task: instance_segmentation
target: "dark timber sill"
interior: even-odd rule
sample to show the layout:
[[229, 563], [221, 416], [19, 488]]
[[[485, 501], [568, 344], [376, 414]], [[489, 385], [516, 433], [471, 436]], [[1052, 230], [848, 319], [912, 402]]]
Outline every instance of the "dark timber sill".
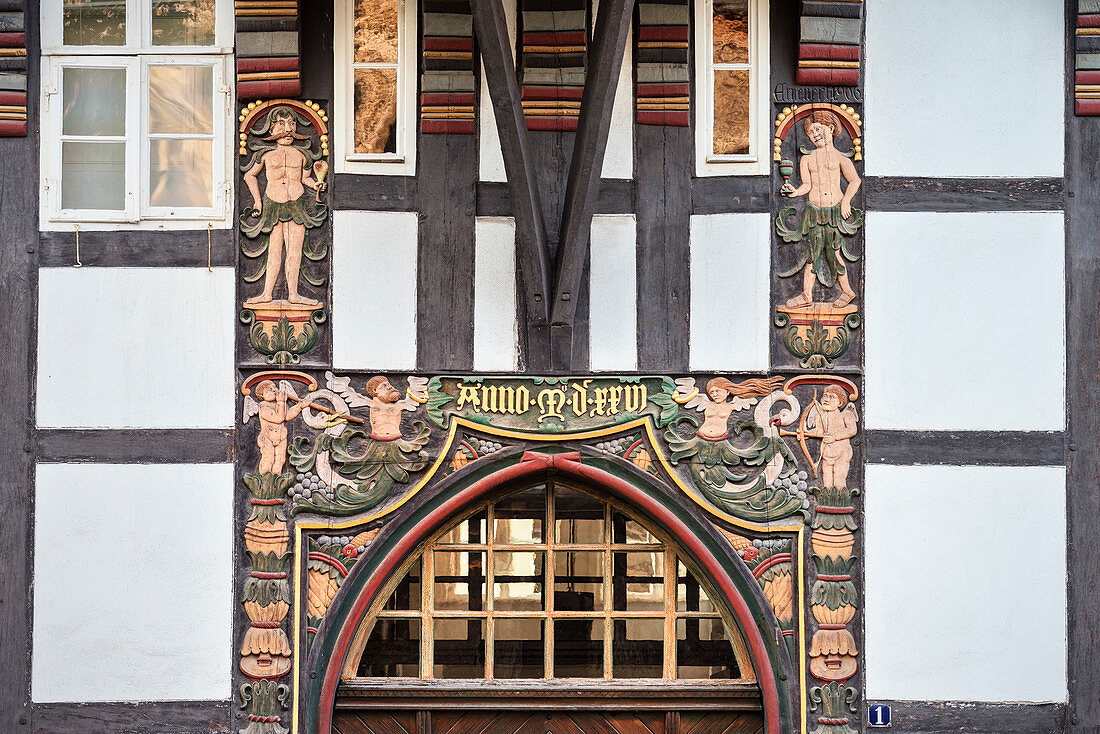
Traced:
[[102, 703], [57, 703], [32, 705], [33, 734], [228, 734], [234, 730], [231, 720], [229, 701], [189, 701], [185, 702]]
[[[92, 267], [206, 267], [232, 267], [235, 263], [235, 229], [206, 229], [193, 230], [111, 231], [81, 231], [79, 235], [80, 249], [79, 257], [81, 265]], [[76, 243], [78, 235], [74, 232], [41, 232], [39, 239], [39, 264], [43, 267], [63, 267], [77, 265]]]
[[234, 431], [230, 429], [38, 429], [36, 433], [36, 458], [38, 462], [51, 463], [227, 463], [234, 460]]
[[1062, 178], [933, 178], [911, 177], [868, 177], [864, 179], [863, 194], [866, 209], [873, 211], [916, 212], [1046, 211], [1056, 211], [1065, 209], [1064, 182]]
[[1038, 466], [1064, 466], [1066, 462], [1066, 450], [1077, 448], [1072, 444], [1067, 448], [1065, 434], [1060, 432], [988, 431], [928, 431], [868, 430], [865, 434], [867, 464], [905, 465]]
[[[954, 702], [934, 703], [925, 702], [873, 700], [869, 703], [886, 703], [892, 707], [891, 727], [880, 731], [902, 734], [1061, 734], [1065, 731], [1066, 709], [1065, 704], [1018, 704]], [[871, 733], [880, 729], [867, 729]]]

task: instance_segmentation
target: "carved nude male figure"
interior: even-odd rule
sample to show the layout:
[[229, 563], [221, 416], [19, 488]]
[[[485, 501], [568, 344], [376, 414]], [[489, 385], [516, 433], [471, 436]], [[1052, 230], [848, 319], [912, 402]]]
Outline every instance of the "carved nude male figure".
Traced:
[[[816, 280], [828, 288], [835, 282], [840, 286], [841, 294], [831, 305], [844, 308], [855, 299], [856, 294], [851, 286], [842, 254], [845, 237], [855, 234], [862, 221], [862, 213], [851, 208], [852, 201], [861, 184], [861, 180], [852, 161], [834, 147], [834, 139], [841, 129], [840, 122], [832, 112], [819, 110], [806, 119], [804, 128], [815, 149], [800, 159], [801, 185], [795, 188], [788, 181], [779, 192], [790, 199], [809, 194], [799, 229], [789, 230], [780, 222], [780, 233], [787, 242], [802, 241], [804, 250], [800, 261], [803, 272], [802, 292], [785, 303], [788, 308], [809, 307], [813, 301], [813, 287]], [[842, 191], [842, 179], [848, 183]], [[854, 211], [857, 217], [849, 223]]]
[[371, 409], [367, 419], [371, 429], [370, 438], [382, 441], [390, 441], [401, 438], [400, 426], [402, 411], [414, 411], [420, 406], [411, 398], [400, 399], [401, 393], [382, 376], [374, 376], [367, 381], [365, 391], [368, 398], [365, 404]]
[[817, 417], [818, 429], [821, 435], [821, 471], [823, 488], [845, 488], [853, 453], [850, 441], [857, 433], [857, 418], [854, 408], [850, 407], [847, 393], [836, 385], [829, 385], [825, 389], [821, 399]]
[[272, 380], [264, 380], [256, 387], [256, 396], [260, 399], [258, 410], [260, 429], [257, 442], [261, 455], [258, 469], [260, 473], [272, 472], [277, 474], [281, 473], [286, 459], [287, 441], [287, 429], [285, 424], [299, 415], [308, 403], [308, 396], [298, 401], [295, 405], [287, 407], [288, 394], [282, 390], [278, 389]]
[[[266, 152], [244, 176], [245, 182], [253, 198], [253, 208], [249, 216], [258, 218], [257, 222], [245, 226], [245, 234], [252, 238], [261, 232], [269, 236], [265, 280], [262, 294], [246, 301], [245, 305], [270, 304], [280, 272], [285, 272], [289, 303], [319, 307], [320, 302], [300, 295], [298, 282], [307, 228], [318, 226], [322, 220], [308, 212], [306, 187], [318, 192], [324, 191], [327, 184], [313, 180], [308, 168], [306, 156], [294, 146], [295, 141], [308, 138], [299, 134], [293, 111], [286, 108], [274, 111], [269, 136], [264, 140], [276, 142], [275, 148]], [[266, 187], [261, 198], [258, 178], [261, 171], [266, 173]]]

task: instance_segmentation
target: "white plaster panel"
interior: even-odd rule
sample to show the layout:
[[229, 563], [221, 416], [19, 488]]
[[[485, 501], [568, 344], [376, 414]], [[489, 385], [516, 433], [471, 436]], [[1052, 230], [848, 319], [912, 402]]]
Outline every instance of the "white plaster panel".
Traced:
[[590, 366], [593, 371], [614, 370], [631, 371], [637, 369], [637, 302], [636, 221], [634, 215], [595, 215], [592, 220], [590, 241], [589, 334]]
[[476, 218], [475, 226], [474, 341], [474, 369], [485, 371], [511, 371], [517, 369], [517, 335], [516, 234], [514, 218]]
[[1062, 176], [1064, 159], [1064, 4], [1031, 0], [927, 0], [917, 3], [895, 2], [866, 3], [866, 171], [872, 175], [955, 176]]
[[1066, 654], [1066, 535], [1065, 468], [1048, 467], [866, 467], [865, 532], [866, 687], [868, 699], [1065, 702], [1067, 693]]
[[768, 337], [771, 321], [769, 314], [770, 218], [765, 214], [721, 214], [692, 216], [690, 223], [690, 365], [692, 370], [750, 370], [767, 369], [769, 364]]
[[205, 268], [88, 268], [43, 268], [39, 277], [37, 419], [40, 427], [105, 428], [204, 428], [233, 426], [234, 407], [233, 337], [236, 320], [233, 268], [217, 268], [211, 273]]
[[416, 326], [418, 214], [411, 212], [337, 211], [333, 215], [333, 358], [335, 367], [345, 369], [412, 369], [416, 362]]
[[35, 528], [32, 699], [37, 702], [175, 700], [224, 700], [230, 696], [233, 646], [231, 624], [233, 612], [232, 531], [233, 466], [229, 465], [156, 465], [46, 464], [37, 466]]
[[626, 179], [633, 179], [633, 78], [632, 43], [629, 34], [625, 41], [625, 51], [617, 85], [601, 174], [603, 178]]
[[867, 428], [884, 429], [973, 430], [1061, 430], [1065, 426], [1064, 221], [1060, 212], [956, 213], [871, 213], [867, 217], [865, 336], [866, 340]]
[[[483, 63], [481, 63], [481, 76], [478, 117], [480, 130], [479, 141], [479, 178], [483, 181], [503, 182], [507, 181], [497, 126]], [[502, 0], [514, 61], [516, 52], [516, 0]]]

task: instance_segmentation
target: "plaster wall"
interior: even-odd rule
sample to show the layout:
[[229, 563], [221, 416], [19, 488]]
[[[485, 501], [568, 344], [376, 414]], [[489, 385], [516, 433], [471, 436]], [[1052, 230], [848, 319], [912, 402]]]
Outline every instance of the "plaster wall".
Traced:
[[[480, 132], [479, 139], [479, 176], [482, 181], [507, 182], [502, 151], [493, 108], [483, 64], [481, 64], [479, 105], [478, 116]], [[511, 45], [513, 60], [516, 56], [517, 12], [516, 0], [501, 0], [510, 37], [514, 41]]]
[[39, 275], [37, 425], [52, 428], [213, 428], [233, 426], [233, 333], [235, 325], [234, 274], [231, 268], [123, 268], [89, 268], [43, 268]]
[[962, 177], [967, 176], [1062, 176], [1064, 165], [1065, 30], [1063, 4], [1049, 0], [928, 0], [919, 3], [867, 2], [866, 7], [866, 171], [869, 175]]
[[516, 369], [518, 356], [517, 325], [516, 230], [514, 218], [483, 217], [475, 221], [474, 324], [474, 369], [480, 371], [511, 371]]
[[233, 467], [229, 465], [167, 465], [39, 464], [35, 494], [32, 698], [35, 702], [227, 699], [230, 695], [232, 640]]
[[768, 338], [771, 327], [770, 308], [770, 217], [766, 214], [719, 214], [692, 216], [690, 223], [690, 367], [694, 370], [766, 370], [769, 365]]
[[598, 215], [593, 217], [591, 228], [589, 309], [590, 368], [595, 371], [608, 370], [632, 371], [637, 368], [637, 299], [636, 220], [633, 215]]
[[1028, 467], [868, 466], [866, 472], [865, 512], [866, 626], [866, 683], [868, 700], [1066, 701], [1066, 492], [1064, 467]]
[[333, 215], [333, 362], [335, 368], [413, 369], [416, 362], [416, 323], [418, 215], [413, 212], [335, 211]]
[[866, 274], [866, 426], [875, 429], [966, 430], [1062, 430], [1065, 426], [1065, 295], [1064, 220], [1062, 212], [938, 213], [871, 213], [867, 217]]

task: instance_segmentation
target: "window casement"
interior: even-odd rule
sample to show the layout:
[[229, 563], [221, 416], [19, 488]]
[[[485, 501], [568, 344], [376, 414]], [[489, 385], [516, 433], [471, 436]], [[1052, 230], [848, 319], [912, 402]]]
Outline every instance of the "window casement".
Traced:
[[417, 12], [415, 0], [335, 0], [335, 88], [334, 111], [338, 132], [335, 142], [336, 172], [402, 175], [415, 175], [416, 120]]
[[180, 229], [203, 223], [230, 225], [232, 89], [230, 85], [232, 42], [232, 6], [228, 0], [199, 0], [163, 2], [159, 0], [46, 0], [42, 6], [43, 61], [42, 72], [42, 179], [41, 216], [43, 229], [120, 227]]
[[767, 174], [769, 161], [766, 148], [768, 141], [769, 13], [768, 0], [696, 0], [695, 53], [696, 121], [695, 119], [697, 175]]

